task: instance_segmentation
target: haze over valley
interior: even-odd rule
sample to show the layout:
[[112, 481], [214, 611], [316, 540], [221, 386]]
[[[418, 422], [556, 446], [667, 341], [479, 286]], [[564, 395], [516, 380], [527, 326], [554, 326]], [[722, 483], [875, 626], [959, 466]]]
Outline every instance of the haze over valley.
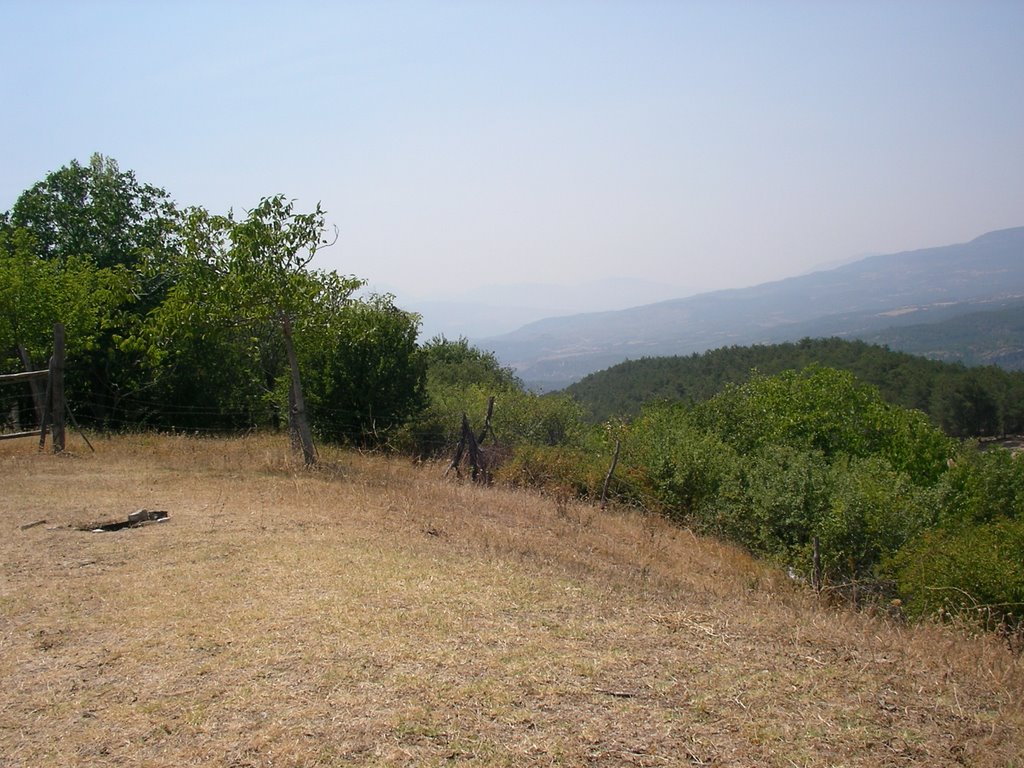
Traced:
[[[955, 319], [970, 314], [975, 336], [986, 337], [986, 312], [1004, 312], [1024, 305], [1024, 226], [983, 234], [966, 243], [870, 257], [839, 267], [748, 288], [712, 292], [619, 310], [546, 318], [503, 335], [476, 340], [481, 347], [494, 351], [501, 360], [514, 368], [524, 381], [538, 390], [562, 388], [587, 374], [629, 359], [662, 355], [689, 354], [723, 346], [774, 342], [826, 336], [866, 339], [950, 361], [966, 357], [945, 347], [942, 338], [960, 333]], [[1009, 329], [1006, 337], [992, 338], [991, 351], [980, 350], [968, 362], [1002, 364], [1013, 369], [1021, 365], [1024, 337]], [[924, 345], [905, 329], [932, 325], [931, 346]]]

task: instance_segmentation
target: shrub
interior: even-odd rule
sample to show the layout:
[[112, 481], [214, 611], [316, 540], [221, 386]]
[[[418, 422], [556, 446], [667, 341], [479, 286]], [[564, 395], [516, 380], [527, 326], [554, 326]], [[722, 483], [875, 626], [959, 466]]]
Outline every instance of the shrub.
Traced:
[[600, 497], [607, 466], [603, 466], [605, 460], [595, 452], [572, 447], [536, 445], [521, 445], [515, 449], [513, 455], [496, 473], [496, 480], [515, 486], [534, 488], [558, 495], [595, 499]]
[[[872, 578], [878, 575], [878, 566], [927, 525], [933, 494], [913, 484], [906, 475], [895, 471], [880, 457], [835, 462], [832, 466], [829, 485], [829, 502], [814, 530], [820, 539], [823, 574], [831, 581]], [[803, 555], [804, 563], [811, 563], [811, 554], [806, 550]]]
[[898, 581], [900, 595], [909, 616], [918, 617], [938, 615], [967, 618], [990, 629], [1002, 621], [1017, 622], [1024, 611], [1024, 518], [1011, 519], [1003, 518], [988, 522], [963, 525], [953, 528], [941, 527], [924, 532], [894, 557], [889, 565]]
[[765, 448], [744, 457], [723, 483], [708, 520], [712, 529], [748, 547], [755, 553], [786, 563], [799, 563], [810, 545], [818, 523], [825, 515], [830, 503], [831, 481], [828, 465], [820, 452], [798, 450], [791, 447], [782, 446]]
[[646, 507], [657, 509], [671, 518], [706, 527], [704, 518], [708, 505], [716, 498], [723, 483], [733, 471], [736, 460], [736, 453], [718, 437], [694, 425], [686, 408], [681, 405], [660, 404], [645, 408], [640, 418], [625, 431], [623, 470], [630, 484], [630, 493]]

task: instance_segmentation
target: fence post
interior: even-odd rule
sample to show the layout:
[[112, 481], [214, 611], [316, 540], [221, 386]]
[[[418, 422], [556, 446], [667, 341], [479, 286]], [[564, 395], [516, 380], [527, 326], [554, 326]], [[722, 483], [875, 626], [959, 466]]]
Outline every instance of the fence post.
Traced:
[[53, 328], [53, 355], [50, 359], [50, 381], [46, 389], [50, 395], [49, 405], [53, 439], [53, 453], [58, 454], [65, 449], [65, 399], [63, 399], [63, 364], [65, 364], [65, 354], [63, 354], [63, 324], [57, 323]]
[[621, 445], [621, 441], [617, 439], [615, 446], [614, 452], [610, 466], [607, 473], [603, 484], [600, 502], [600, 508], [605, 510], [607, 501], [607, 494], [610, 482], [616, 467], [619, 456]]
[[818, 536], [813, 536], [813, 560], [812, 585], [816, 593], [820, 594], [823, 588], [823, 583], [820, 553], [820, 544]]

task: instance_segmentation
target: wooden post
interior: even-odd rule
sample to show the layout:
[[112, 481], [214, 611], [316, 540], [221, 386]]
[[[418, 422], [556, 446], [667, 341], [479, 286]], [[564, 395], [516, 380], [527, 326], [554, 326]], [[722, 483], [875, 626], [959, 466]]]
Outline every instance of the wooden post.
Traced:
[[317, 460], [316, 452], [307, 416], [301, 384], [298, 361], [293, 341], [290, 317], [285, 312], [282, 316], [282, 327], [285, 345], [290, 367], [294, 403], [292, 407], [292, 415], [301, 446], [306, 467], [315, 465]]
[[813, 558], [812, 585], [818, 595], [822, 592], [823, 585], [822, 573], [820, 555], [820, 544], [818, 536], [813, 536]]
[[459, 468], [466, 445], [466, 435], [469, 428], [467, 415], [463, 413], [460, 439], [451, 462], [445, 472], [445, 478], [451, 470], [455, 468], [456, 477], [460, 477], [460, 472]]
[[609, 485], [618, 461], [621, 445], [621, 441], [617, 439], [610, 467], [605, 478], [603, 485], [600, 503], [600, 508], [605, 510], [606, 506], [607, 493]]
[[51, 405], [52, 401], [53, 379], [52, 360], [48, 371], [44, 402], [44, 408], [39, 431], [39, 450], [43, 450], [49, 425], [52, 409]]
[[491, 433], [493, 439], [496, 441], [491, 424], [495, 400], [495, 396], [490, 396], [488, 400], [487, 411], [484, 426], [479, 436], [476, 441], [478, 445], [483, 443], [488, 433]]
[[468, 418], [463, 423], [464, 434], [466, 441], [466, 446], [468, 451], [471, 470], [471, 478], [474, 482], [487, 481], [486, 472], [481, 479], [480, 472], [482, 467], [482, 463], [480, 451], [476, 438], [469, 425]]
[[91, 452], [95, 453], [95, 449], [89, 440], [87, 436], [78, 423], [74, 414], [68, 406], [65, 399], [64, 405], [64, 409], [71, 422], [89, 448]]
[[64, 376], [65, 350], [64, 325], [58, 322], [54, 327], [54, 350], [50, 368], [52, 380], [51, 411], [53, 418], [53, 428], [52, 432], [54, 453], [61, 453], [65, 448]]

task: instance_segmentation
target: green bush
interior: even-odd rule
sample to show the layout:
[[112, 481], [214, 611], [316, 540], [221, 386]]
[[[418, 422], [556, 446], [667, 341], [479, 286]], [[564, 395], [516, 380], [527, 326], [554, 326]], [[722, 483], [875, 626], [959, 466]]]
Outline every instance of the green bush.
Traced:
[[1024, 611], [1024, 518], [1011, 519], [1004, 518], [993, 521], [925, 531], [891, 560], [890, 567], [897, 579], [900, 593], [906, 611], [911, 617], [945, 616], [966, 618], [991, 629], [1001, 621], [1018, 622]]
[[[821, 519], [817, 521], [815, 531], [819, 538], [823, 573], [826, 579], [834, 582], [877, 577], [879, 564], [896, 552], [927, 525], [934, 494], [913, 484], [905, 474], [896, 472], [880, 457], [835, 462], [831, 468], [829, 487], [830, 499]], [[805, 549], [803, 562], [811, 563], [811, 552]]]
[[800, 563], [812, 540], [819, 521], [827, 514], [831, 495], [831, 477], [828, 464], [821, 452], [801, 451], [787, 446], [767, 447], [743, 457], [734, 473], [726, 478], [707, 518], [711, 529], [750, 548], [754, 553], [790, 564]]
[[733, 473], [736, 460], [736, 452], [716, 436], [693, 425], [686, 407], [680, 405], [661, 404], [646, 407], [641, 416], [624, 432], [623, 474], [627, 479], [630, 494], [645, 507], [659, 511], [674, 519], [703, 527], [706, 508], [717, 496], [722, 484]]
[[929, 423], [924, 414], [886, 404], [876, 388], [861, 384], [848, 372], [812, 365], [800, 371], [788, 371], [771, 377], [757, 376], [742, 386], [730, 386], [718, 395], [694, 408], [694, 420], [697, 425], [716, 434], [742, 454], [753, 453], [766, 446], [785, 446], [802, 451], [816, 451], [828, 460], [841, 456], [862, 457], [881, 455], [898, 471], [906, 472], [914, 482], [925, 484], [934, 482], [946, 468], [946, 461], [952, 452], [952, 442]]
[[1007, 450], [1000, 448], [982, 451], [972, 442], [962, 448], [938, 485], [939, 493], [936, 521], [945, 526], [952, 526], [961, 523], [987, 522], [1002, 517], [1017, 519], [1024, 518], [1024, 458], [1016, 458]]
[[488, 442], [495, 441], [506, 448], [528, 445], [539, 446], [577, 446], [589, 428], [584, 425], [580, 406], [567, 395], [558, 393], [542, 396], [526, 391], [510, 369], [501, 366], [493, 355], [474, 348], [464, 339], [453, 342], [442, 337], [431, 340], [421, 350], [426, 367], [426, 406], [406, 424], [398, 440], [403, 449], [421, 456], [438, 456], [453, 450], [461, 438], [462, 416], [466, 414], [475, 433], [482, 432], [490, 398], [495, 400], [491, 425], [494, 434], [487, 437]]

